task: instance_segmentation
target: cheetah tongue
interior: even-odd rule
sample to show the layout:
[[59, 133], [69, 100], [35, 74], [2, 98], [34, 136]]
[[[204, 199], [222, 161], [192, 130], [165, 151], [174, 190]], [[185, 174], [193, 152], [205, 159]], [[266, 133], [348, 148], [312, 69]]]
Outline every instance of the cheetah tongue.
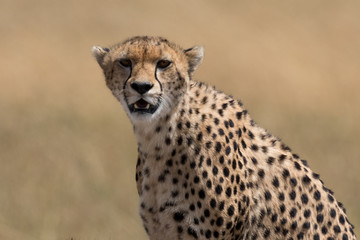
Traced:
[[150, 104], [144, 100], [142, 99], [139, 100], [134, 104], [134, 108], [137, 109], [148, 109], [150, 108]]

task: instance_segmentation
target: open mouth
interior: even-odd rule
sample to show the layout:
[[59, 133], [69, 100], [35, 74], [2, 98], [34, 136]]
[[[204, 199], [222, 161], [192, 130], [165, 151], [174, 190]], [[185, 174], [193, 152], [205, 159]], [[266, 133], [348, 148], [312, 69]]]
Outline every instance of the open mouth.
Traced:
[[148, 110], [150, 108], [150, 104], [146, 101], [142, 99], [138, 100], [138, 101], [134, 103], [134, 108], [138, 110]]
[[150, 113], [150, 114], [155, 112], [158, 107], [158, 103], [157, 105], [153, 105], [141, 98], [141, 99], [132, 104], [129, 105], [129, 108], [130, 112], [146, 113]]

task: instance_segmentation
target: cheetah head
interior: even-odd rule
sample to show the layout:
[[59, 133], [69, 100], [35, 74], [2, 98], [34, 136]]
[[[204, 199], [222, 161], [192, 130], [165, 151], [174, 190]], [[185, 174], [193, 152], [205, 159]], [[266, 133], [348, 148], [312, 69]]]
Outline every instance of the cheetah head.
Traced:
[[92, 49], [93, 54], [103, 70], [108, 88], [112, 91], [113, 95], [120, 101], [129, 117], [133, 121], [152, 121], [160, 116], [164, 116], [174, 110], [187, 90], [191, 76], [195, 70], [200, 64], [203, 58], [203, 47], [194, 47], [188, 50], [184, 50], [163, 38], [157, 37], [149, 37], [145, 36], [132, 38], [108, 48], [94, 46]]

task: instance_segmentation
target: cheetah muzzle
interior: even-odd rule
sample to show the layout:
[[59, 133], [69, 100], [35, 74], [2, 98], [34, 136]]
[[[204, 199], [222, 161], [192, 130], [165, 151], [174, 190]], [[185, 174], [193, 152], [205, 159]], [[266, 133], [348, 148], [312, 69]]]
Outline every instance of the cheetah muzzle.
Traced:
[[140, 200], [140, 216], [150, 240], [177, 240], [210, 239], [222, 240], [265, 239], [311, 239], [316, 240], [357, 239], [341, 203], [336, 200], [332, 191], [325, 187], [318, 174], [311, 170], [306, 161], [302, 159], [278, 139], [256, 124], [240, 102], [208, 85], [192, 80], [192, 75], [203, 59], [203, 47], [195, 47], [185, 50], [161, 37], [133, 37], [109, 48], [93, 47], [93, 53], [104, 73], [107, 86], [115, 97], [119, 100], [132, 123], [138, 146], [138, 157], [136, 165], [136, 182]]

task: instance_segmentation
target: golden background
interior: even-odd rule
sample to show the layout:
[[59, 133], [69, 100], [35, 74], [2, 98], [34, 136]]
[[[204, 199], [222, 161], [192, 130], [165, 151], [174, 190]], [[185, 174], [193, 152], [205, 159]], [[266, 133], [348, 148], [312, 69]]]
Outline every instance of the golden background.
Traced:
[[54, 0], [0, 0], [0, 205], [0, 239], [77, 239], [146, 239], [137, 210], [138, 201], [134, 173], [137, 149], [130, 123], [120, 105], [107, 89], [100, 69], [90, 52], [91, 45], [107, 46], [135, 35], [161, 35], [187, 48], [196, 44], [205, 46], [205, 60], [195, 75], [195, 79], [210, 83], [242, 100], [252, 116], [261, 125], [279, 137], [303, 158], [307, 159], [313, 170], [320, 173], [327, 187], [335, 191], [336, 198], [344, 204], [358, 235], [360, 226], [360, 148], [359, 144], [360, 132], [360, 1], [271, 1], [218, 1], [212, 0], [176, 1]]

